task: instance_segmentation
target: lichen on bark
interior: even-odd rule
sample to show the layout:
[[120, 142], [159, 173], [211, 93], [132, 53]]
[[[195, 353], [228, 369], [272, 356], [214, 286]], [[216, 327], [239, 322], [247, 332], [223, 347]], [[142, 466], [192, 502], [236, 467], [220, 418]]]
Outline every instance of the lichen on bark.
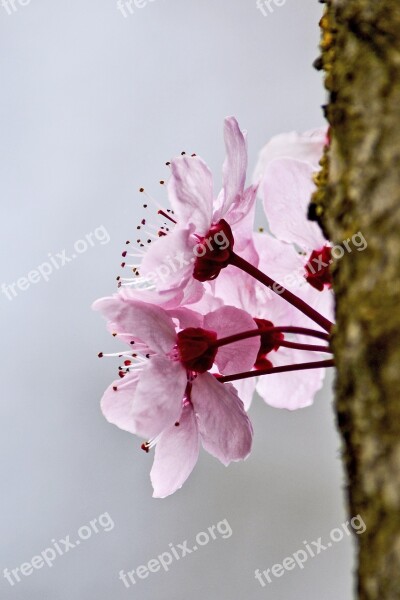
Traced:
[[336, 297], [336, 324], [333, 343], [337, 368], [335, 405], [339, 429], [342, 434], [350, 516], [361, 515], [367, 526], [365, 533], [356, 537], [358, 549], [357, 592], [359, 600], [392, 600], [400, 598], [400, 136], [400, 0], [328, 0], [322, 21], [321, 64], [325, 71], [325, 81], [329, 94], [326, 115], [329, 122], [331, 143], [323, 162], [322, 172], [317, 176], [318, 189], [311, 204], [310, 216], [316, 218], [333, 244], [341, 244], [360, 231], [369, 245], [361, 252], [352, 246], [333, 266], [334, 289]]

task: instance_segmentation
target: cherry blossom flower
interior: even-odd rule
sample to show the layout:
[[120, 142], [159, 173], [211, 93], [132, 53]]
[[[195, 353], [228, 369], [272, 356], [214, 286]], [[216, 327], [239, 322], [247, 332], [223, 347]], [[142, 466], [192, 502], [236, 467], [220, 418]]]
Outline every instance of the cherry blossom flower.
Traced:
[[[165, 221], [153, 231], [145, 218], [140, 221], [136, 249], [123, 252], [123, 265], [132, 268], [133, 278], [118, 278], [119, 294], [96, 301], [94, 308], [106, 316], [108, 329], [126, 348], [112, 355], [121, 359], [117, 378], [106, 391], [101, 402], [102, 413], [110, 423], [148, 440], [141, 447], [147, 452], [156, 447], [151, 477], [155, 497], [166, 497], [181, 487], [195, 466], [201, 446], [225, 465], [247, 457], [251, 449], [253, 430], [246, 412], [256, 389], [269, 406], [293, 410], [309, 406], [322, 384], [326, 367], [335, 365], [333, 360], [313, 360], [331, 352], [329, 345], [333, 311], [329, 269], [330, 249], [316, 224], [307, 221], [307, 207], [314, 188], [312, 177], [327, 139], [326, 130], [316, 130], [302, 135], [286, 134], [273, 138], [262, 151], [256, 171], [256, 183], [246, 188], [247, 149], [245, 136], [234, 117], [227, 117], [224, 126], [226, 153], [221, 191], [215, 197], [211, 172], [201, 157], [183, 154], [170, 162], [171, 176], [167, 187], [171, 208], [157, 210]], [[272, 234], [252, 232], [258, 183]], [[126, 256], [142, 259], [140, 265], [128, 265]]]
[[127, 431], [150, 440], [142, 446], [146, 451], [156, 445], [154, 464], [151, 473], [155, 497], [165, 497], [180, 488], [191, 472], [197, 460], [200, 442], [205, 450], [217, 458], [225, 465], [247, 457], [251, 449], [252, 427], [236, 391], [232, 384], [221, 384], [210, 371], [215, 366], [220, 373], [228, 374], [250, 369], [256, 360], [259, 344], [258, 338], [251, 338], [219, 348], [214, 347], [216, 339], [256, 328], [253, 319], [243, 311], [233, 307], [225, 306], [204, 316], [184, 308], [174, 311], [167, 311], [156, 305], [129, 299], [120, 294], [96, 301], [94, 308], [101, 311], [108, 320], [116, 335], [129, 346], [129, 350], [118, 355], [125, 360], [120, 372], [120, 379], [112, 383], [105, 393], [101, 403], [102, 411], [108, 421]]
[[[203, 282], [215, 279], [218, 275], [229, 263], [230, 251], [234, 246], [249, 259], [255, 259], [252, 243], [252, 232], [257, 185], [245, 186], [247, 163], [247, 149], [246, 138], [234, 117], [227, 117], [224, 124], [224, 135], [226, 150], [226, 157], [223, 167], [223, 186], [216, 198], [213, 189], [213, 177], [207, 165], [200, 157], [183, 155], [171, 161], [171, 177], [168, 184], [169, 199], [173, 210], [173, 219], [176, 223], [175, 228], [152, 245], [144, 257], [140, 269], [141, 276], [154, 282], [157, 291], [174, 290], [178, 296], [184, 294], [185, 303], [191, 303], [200, 300], [204, 290]], [[160, 272], [160, 265], [166, 265], [166, 258], [180, 256], [180, 269], [171, 269], [166, 279], [155, 276]]]
[[[286, 302], [271, 290], [261, 285], [247, 274], [228, 266], [223, 277], [218, 278], [214, 283], [215, 296], [223, 302], [229, 301], [233, 305], [246, 311], [256, 320], [262, 320], [271, 326], [284, 325], [303, 328], [309, 325], [308, 319], [293, 306]], [[315, 395], [322, 387], [326, 371], [322, 368], [309, 371], [298, 371], [287, 373], [282, 373], [234, 382], [247, 411], [250, 406], [256, 390], [267, 404], [276, 408], [295, 410], [312, 405]], [[304, 277], [304, 260], [294, 247], [278, 240], [267, 233], [255, 233], [254, 238], [255, 247], [259, 254], [259, 268], [270, 274], [272, 278], [288, 287], [298, 295], [308, 301], [329, 319], [333, 311], [333, 296], [330, 291], [325, 294], [321, 294], [308, 285]], [[284, 347], [276, 343], [269, 346], [271, 340], [264, 336], [264, 353], [262, 349], [263, 342], [261, 338], [259, 353], [253, 369], [282, 366], [286, 364], [294, 364], [315, 360], [317, 352]], [[285, 337], [286, 341], [295, 341], [301, 344], [309, 343], [309, 338], [299, 334]], [[322, 330], [316, 323], [315, 330]]]
[[[297, 284], [302, 278], [310, 285], [302, 287], [301, 297], [312, 306], [322, 306], [322, 312], [332, 315], [332, 295], [329, 291], [331, 287], [330, 265], [332, 261], [331, 256], [331, 245], [324, 237], [318, 225], [308, 219], [308, 207], [315, 188], [313, 176], [319, 168], [318, 163], [322, 156], [324, 147], [328, 143], [326, 127], [301, 134], [292, 133], [279, 135], [271, 139], [261, 151], [255, 173], [255, 177], [260, 183], [259, 189], [271, 232], [278, 240], [292, 245], [301, 252], [297, 268], [292, 270], [292, 275], [297, 276]], [[321, 299], [314, 291], [324, 292]], [[287, 278], [291, 273], [286, 273]], [[314, 289], [309, 291], [309, 286]]]

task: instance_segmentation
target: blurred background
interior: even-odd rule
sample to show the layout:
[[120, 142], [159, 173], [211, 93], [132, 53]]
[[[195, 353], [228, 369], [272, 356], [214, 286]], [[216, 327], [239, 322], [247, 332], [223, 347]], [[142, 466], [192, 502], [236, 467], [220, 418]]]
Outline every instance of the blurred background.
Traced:
[[[107, 423], [100, 413], [99, 400], [114, 376], [116, 364], [112, 360], [99, 362], [96, 353], [120, 349], [106, 331], [103, 319], [89, 308], [94, 299], [114, 292], [124, 242], [133, 235], [142, 198], [137, 191], [142, 184], [162, 195], [156, 183], [168, 175], [163, 163], [184, 149], [202, 155], [219, 179], [224, 156], [222, 126], [225, 115], [234, 115], [248, 132], [250, 174], [259, 150], [271, 136], [282, 131], [305, 130], [322, 124], [322, 77], [310, 66], [317, 55], [321, 6], [316, 0], [259, 2], [242, 0], [139, 0], [132, 4], [110, 0], [56, 2], [49, 0], [5, 0], [0, 4], [1, 136], [1, 281], [0, 306], [2, 318], [1, 455], [2, 468], [0, 578], [0, 598], [6, 600], [124, 600], [215, 599], [334, 600], [351, 597], [352, 542], [349, 537], [264, 587], [255, 578], [255, 569], [267, 569], [303, 547], [303, 542], [323, 538], [346, 520], [338, 438], [332, 408], [332, 377], [311, 408], [293, 413], [271, 409], [256, 397], [250, 412], [255, 430], [254, 450], [248, 461], [226, 468], [203, 451], [197, 467], [181, 491], [164, 500], [153, 500], [149, 476], [152, 457], [141, 452], [139, 440]], [[168, 567], [126, 586], [118, 573], [131, 571], [188, 539], [191, 546], [197, 535], [226, 519], [233, 535], [217, 538]], [[15, 569], [68, 535], [75, 542], [78, 530], [106, 512], [115, 524], [98, 532], [48, 565], [9, 581], [2, 571]], [[53, 272], [39, 278], [28, 274], [46, 262]]]

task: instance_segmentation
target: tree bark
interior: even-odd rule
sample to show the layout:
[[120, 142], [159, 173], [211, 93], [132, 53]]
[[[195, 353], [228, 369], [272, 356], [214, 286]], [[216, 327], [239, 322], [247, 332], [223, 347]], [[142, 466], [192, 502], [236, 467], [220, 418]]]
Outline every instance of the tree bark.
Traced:
[[[334, 334], [334, 347], [337, 370], [335, 402], [338, 424], [343, 440], [350, 516], [361, 515], [367, 526], [365, 533], [356, 537], [358, 549], [357, 584], [359, 600], [394, 600], [400, 597], [400, 277], [400, 0], [328, 0], [325, 15], [322, 20], [322, 58], [318, 62], [324, 69], [329, 98], [326, 112], [330, 127], [331, 145], [322, 163], [323, 169], [317, 178], [318, 189], [310, 207], [310, 217], [318, 220], [328, 238], [336, 245], [348, 240], [350, 249], [333, 266], [334, 289], [336, 296], [337, 323]], [[364, 251], [358, 251], [349, 241], [360, 231], [369, 245]]]

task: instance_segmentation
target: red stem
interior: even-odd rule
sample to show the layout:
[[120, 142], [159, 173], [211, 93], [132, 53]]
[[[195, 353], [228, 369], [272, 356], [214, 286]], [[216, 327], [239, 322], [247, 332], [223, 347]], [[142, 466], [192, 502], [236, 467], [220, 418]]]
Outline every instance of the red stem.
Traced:
[[314, 351], [321, 352], [332, 353], [332, 349], [328, 346], [305, 344], [283, 340], [276, 343], [279, 344], [279, 347], [285, 347], [293, 349], [304, 350]]
[[289, 326], [287, 327], [284, 326], [280, 327], [276, 327], [261, 329], [258, 328], [235, 334], [231, 336], [217, 340], [212, 346], [217, 348], [239, 341], [267, 333], [271, 334], [276, 333], [291, 333], [315, 337], [323, 340], [329, 342], [330, 338], [326, 333], [306, 328]]
[[328, 332], [330, 332], [333, 325], [330, 321], [311, 307], [305, 302], [294, 294], [279, 284], [267, 275], [262, 272], [250, 263], [233, 252], [231, 252], [230, 263], [253, 277], [261, 283], [269, 288], [279, 296], [291, 304], [312, 320], [315, 322]]
[[331, 367], [335, 366], [334, 359], [319, 361], [307, 363], [303, 363], [294, 365], [289, 365], [253, 371], [246, 372], [228, 376], [217, 376], [217, 378], [221, 383], [225, 383], [249, 378], [278, 373], [313, 369]]

